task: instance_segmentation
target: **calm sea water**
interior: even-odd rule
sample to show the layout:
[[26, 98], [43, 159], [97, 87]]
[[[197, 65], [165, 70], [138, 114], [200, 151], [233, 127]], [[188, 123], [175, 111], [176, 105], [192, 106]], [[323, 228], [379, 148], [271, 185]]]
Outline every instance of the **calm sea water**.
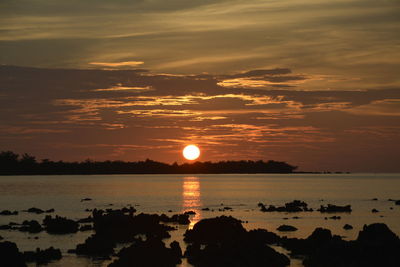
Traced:
[[[298, 227], [298, 231], [281, 235], [305, 238], [317, 227], [323, 227], [331, 229], [333, 233], [343, 236], [347, 239], [355, 239], [363, 225], [378, 222], [386, 223], [396, 234], [400, 235], [400, 207], [387, 199], [400, 199], [400, 174], [259, 174], [255, 175], [245, 174], [228, 174], [226, 175], [103, 175], [81, 176], [0, 176], [0, 210], [6, 209], [19, 211], [33, 207], [44, 209], [55, 208], [55, 214], [75, 219], [87, 217], [90, 213], [83, 211], [88, 208], [117, 208], [132, 205], [140, 212], [170, 214], [169, 209], [176, 213], [191, 210], [197, 213], [191, 218], [192, 224], [188, 226], [180, 226], [178, 231], [171, 232], [172, 238], [166, 242], [178, 239], [184, 249], [182, 235], [186, 229], [202, 218], [215, 217], [223, 214], [230, 215], [249, 222], [245, 224], [246, 229], [265, 228], [273, 232], [280, 224], [288, 224]], [[6, 240], [16, 242], [21, 251], [52, 246], [62, 249], [64, 256], [62, 260], [53, 263], [48, 266], [107, 266], [108, 261], [93, 262], [84, 257], [78, 257], [66, 253], [67, 249], [75, 248], [76, 244], [82, 243], [92, 232], [84, 232], [68, 235], [49, 235], [45, 233], [33, 234], [0, 230], [0, 235]], [[342, 216], [341, 220], [325, 220], [326, 215], [315, 211], [292, 214], [280, 213], [263, 213], [258, 210], [257, 203], [280, 205], [296, 199], [306, 201], [313, 209], [329, 203], [340, 205], [351, 204], [353, 209], [352, 214], [335, 214]], [[21, 212], [16, 216], [0, 216], [0, 224], [7, 224], [11, 221], [19, 223], [26, 219], [42, 220], [46, 216]], [[341, 229], [347, 223], [353, 225], [355, 229], [348, 231]], [[232, 207], [233, 211], [217, 211], [224, 206]], [[89, 196], [93, 201], [83, 202], [79, 200]], [[292, 266], [301, 266], [298, 260], [293, 260]], [[379, 213], [371, 213], [372, 208], [379, 209]], [[201, 211], [205, 207], [209, 207], [211, 211]], [[185, 262], [181, 266], [191, 266]], [[300, 219], [292, 219], [297, 215]]]

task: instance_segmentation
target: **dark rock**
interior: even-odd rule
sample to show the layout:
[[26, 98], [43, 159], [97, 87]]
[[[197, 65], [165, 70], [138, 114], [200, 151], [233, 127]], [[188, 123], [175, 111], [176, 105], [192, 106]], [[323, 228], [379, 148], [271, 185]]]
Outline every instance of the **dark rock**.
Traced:
[[27, 221], [26, 219], [22, 224], [22, 225], [19, 229], [19, 231], [24, 232], [34, 233], [38, 233], [42, 231], [43, 231], [43, 229], [39, 222], [35, 220]]
[[93, 222], [93, 218], [92, 216], [88, 216], [88, 217], [77, 220], [78, 223], [91, 223]]
[[356, 267], [372, 267], [379, 266], [392, 267], [399, 266], [400, 262], [398, 255], [400, 248], [400, 239], [384, 224], [373, 224], [368, 226], [364, 226], [364, 230], [360, 231], [358, 239], [356, 241], [332, 240], [322, 244], [310, 254], [306, 258], [303, 262], [305, 267], [318, 267], [322, 266], [331, 267], [343, 267], [347, 266]]
[[259, 206], [261, 211], [264, 212], [301, 212], [305, 211], [309, 212], [314, 210], [310, 208], [308, 208], [308, 204], [303, 201], [298, 200], [294, 200], [294, 201], [286, 203], [284, 204], [286, 205], [277, 207], [273, 205], [271, 205], [267, 207], [262, 203], [258, 203], [258, 207]]
[[185, 232], [184, 237], [185, 242], [194, 242], [207, 243], [219, 241], [229, 240], [233, 236], [243, 235], [246, 231], [242, 225], [240, 220], [238, 220], [230, 216], [221, 216], [216, 218], [204, 219], [196, 223], [192, 229]]
[[343, 227], [343, 229], [348, 230], [349, 230], [353, 229], [353, 226], [349, 224], [345, 224]]
[[71, 253], [76, 253], [80, 255], [85, 255], [93, 257], [101, 257], [106, 258], [114, 253], [114, 249], [117, 243], [121, 243], [132, 242], [136, 240], [135, 236], [140, 235], [145, 235], [147, 239], [160, 239], [170, 237], [168, 231], [175, 230], [175, 228], [159, 223], [165, 220], [170, 221], [172, 220], [177, 222], [189, 216], [184, 214], [173, 216], [171, 218], [165, 215], [147, 214], [142, 213], [137, 215], [132, 214], [137, 210], [130, 208], [117, 210], [107, 209], [106, 211], [94, 209], [92, 213], [94, 234], [85, 240], [84, 244], [78, 244], [75, 250], [70, 250]]
[[395, 205], [400, 205], [400, 200], [396, 200], [398, 201], [395, 201]]
[[296, 227], [289, 225], [281, 225], [276, 229], [279, 231], [297, 231], [298, 229]]
[[33, 208], [29, 208], [28, 210], [25, 210], [26, 212], [40, 214], [44, 213], [45, 211], [41, 209], [35, 207], [31, 207]]
[[84, 198], [80, 200], [82, 201], [80, 202], [87, 201], [91, 201], [93, 199], [89, 198]]
[[352, 212], [351, 205], [340, 206], [329, 204], [326, 206], [321, 205], [320, 207], [321, 208], [317, 210], [321, 212], [321, 213], [325, 213], [325, 212], [329, 213], [344, 212]]
[[94, 226], [96, 233], [109, 235], [118, 242], [131, 241], [133, 237], [138, 234], [143, 234], [149, 236], [156, 236], [160, 238], [165, 238], [170, 237], [168, 231], [174, 230], [174, 228], [161, 224], [160, 225], [161, 216], [142, 213], [136, 216], [132, 214], [124, 214], [121, 210], [112, 211], [105, 214], [101, 211], [93, 211]]
[[89, 231], [94, 229], [92, 225], [84, 225], [80, 227], [79, 230], [80, 231]]
[[45, 230], [50, 234], [61, 234], [76, 233], [78, 230], [79, 225], [76, 221], [69, 219], [63, 217], [57, 216], [53, 218], [49, 215], [47, 215], [43, 221], [43, 223], [45, 226]]
[[197, 267], [201, 267], [205, 266], [210, 267], [248, 267], [252, 266], [279, 267], [289, 265], [290, 261], [286, 256], [277, 252], [266, 244], [274, 243], [279, 240], [278, 236], [265, 230], [255, 230], [248, 232], [242, 226], [241, 221], [229, 216], [223, 216], [209, 219], [204, 219], [195, 224], [192, 230], [187, 230], [185, 234], [185, 242], [190, 242], [184, 255], [188, 258], [188, 262]]
[[170, 248], [167, 248], [163, 242], [159, 239], [155, 238], [151, 238], [144, 241], [140, 239], [136, 239], [132, 245], [126, 248], [123, 248], [117, 255], [119, 258], [107, 266], [112, 267], [139, 266], [158, 267], [156, 266], [169, 267], [174, 267], [181, 262], [182, 253], [178, 242], [175, 241], [171, 243]]
[[14, 211], [4, 210], [0, 212], [0, 215], [8, 216], [13, 215], [18, 215], [18, 211]]
[[233, 210], [233, 208], [229, 207], [225, 207], [222, 209], [227, 210]]
[[12, 226], [10, 225], [0, 225], [0, 230], [8, 230], [12, 229]]
[[56, 209], [52, 208], [45, 211], [47, 213], [52, 213], [56, 211], [54, 210]]
[[[305, 239], [289, 238], [282, 238], [281, 241], [282, 246], [291, 251], [292, 255], [308, 255], [314, 252], [318, 248], [324, 244], [331, 241], [334, 237], [333, 237], [330, 230], [321, 228], [316, 228], [310, 236]], [[339, 239], [341, 238], [335, 235], [335, 238]]]
[[357, 240], [359, 243], [366, 244], [379, 245], [392, 244], [398, 242], [399, 240], [398, 236], [391, 231], [387, 226], [386, 224], [380, 223], [377, 223], [369, 225], [364, 225], [363, 230], [359, 232], [359, 234]]
[[203, 211], [209, 211], [210, 210], [207, 206], [206, 208], [202, 208]]
[[84, 255], [94, 257], [99, 257], [108, 258], [108, 256], [114, 253], [114, 248], [116, 244], [105, 235], [95, 234], [87, 238], [83, 244], [79, 244], [77, 245], [75, 250], [69, 250], [69, 253], [75, 253], [78, 255]]
[[342, 219], [341, 218], [341, 216], [332, 216], [330, 217], [329, 218], [329, 219], [338, 220]]
[[267, 212], [268, 211], [266, 207], [263, 203], [259, 202], [261, 203], [258, 203], [258, 207], [260, 207], [260, 211], [265, 212]]
[[1, 235], [0, 238], [0, 240], [3, 240], [4, 239]]
[[377, 209], [373, 208], [371, 211], [372, 213], [376, 213], [379, 212]]
[[24, 261], [23, 254], [19, 252], [19, 251], [15, 243], [4, 241], [5, 242], [0, 242], [0, 265], [6, 267], [26, 267], [26, 265]]
[[275, 244], [279, 242], [280, 241], [280, 237], [276, 234], [265, 229], [257, 229], [253, 230], [250, 230], [247, 235], [249, 236], [249, 239], [256, 241], [254, 242], [269, 244]]
[[183, 213], [186, 215], [194, 215], [197, 213], [194, 211], [187, 211]]
[[112, 254], [117, 243], [131, 242], [135, 240], [135, 236], [139, 234], [146, 235], [147, 238], [165, 238], [170, 237], [168, 231], [174, 230], [174, 228], [161, 224], [160, 223], [162, 216], [145, 214], [133, 215], [135, 211], [132, 207], [127, 209], [115, 210], [108, 209], [107, 211], [93, 209], [93, 219], [95, 234], [86, 239], [85, 243], [77, 245], [76, 249], [70, 251], [81, 255], [85, 255], [95, 257], [107, 257]]
[[36, 251], [28, 251], [23, 253], [24, 258], [26, 262], [35, 262], [38, 264], [46, 264], [52, 261], [56, 260], [60, 260], [62, 257], [61, 251], [59, 249], [55, 249], [52, 247], [49, 248], [44, 250], [42, 250], [39, 248], [36, 249]]
[[377, 201], [379, 199], [377, 198], [373, 198], [372, 201]]
[[[286, 249], [290, 250], [292, 255], [299, 255], [305, 258], [303, 262], [305, 267], [372, 267], [379, 266], [392, 267], [399, 266], [400, 260], [398, 256], [400, 249], [400, 239], [384, 224], [374, 224], [364, 227], [355, 241], [347, 241], [343, 240], [338, 236], [333, 236], [329, 230], [318, 228], [307, 239], [285, 238], [281, 238], [281, 243]], [[350, 225], [345, 228], [350, 229]]]
[[184, 225], [190, 224], [189, 215], [187, 214], [176, 214], [170, 217], [164, 214], [163, 214], [159, 216], [159, 218], [160, 222], [169, 223], [176, 223]]

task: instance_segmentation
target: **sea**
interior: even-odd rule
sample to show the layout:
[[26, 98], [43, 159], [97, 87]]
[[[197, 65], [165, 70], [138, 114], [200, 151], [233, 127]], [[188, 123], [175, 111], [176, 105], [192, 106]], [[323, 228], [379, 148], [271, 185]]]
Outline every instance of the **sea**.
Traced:
[[[36, 207], [44, 210], [54, 208], [52, 216], [59, 215], [74, 219], [84, 218], [91, 214], [85, 209], [114, 209], [132, 206], [139, 212], [171, 215], [193, 210], [196, 214], [191, 216], [191, 225], [178, 225], [178, 230], [171, 232], [172, 237], [164, 242], [168, 244], [174, 240], [179, 241], [184, 251], [183, 233], [201, 219], [225, 215], [234, 217], [244, 221], [243, 225], [247, 229], [263, 228], [277, 233], [282, 236], [305, 238], [317, 227], [326, 228], [348, 240], [356, 239], [364, 225], [378, 222], [387, 224], [392, 231], [400, 236], [400, 207], [392, 200], [400, 200], [400, 174], [297, 174], [244, 174], [164, 175], [80, 175], [40, 176], [0, 176], [0, 210], [17, 210], [20, 214], [12, 216], [0, 216], [0, 225], [12, 222], [21, 223], [25, 220], [37, 220], [41, 222], [46, 214], [33, 214], [22, 211], [32, 207]], [[33, 250], [37, 248], [45, 249], [51, 246], [61, 249], [64, 258], [51, 263], [47, 266], [107, 266], [112, 260], [93, 260], [85, 257], [67, 253], [67, 249], [73, 249], [94, 232], [89, 231], [63, 235], [51, 235], [44, 232], [33, 234], [7, 230], [0, 230], [0, 235], [6, 240], [15, 242], [21, 251]], [[294, 200], [304, 201], [315, 211], [295, 213], [275, 212], [261, 212], [257, 203], [280, 206]], [[349, 213], [325, 214], [315, 210], [326, 204], [351, 205], [353, 211]], [[283, 224], [295, 226], [298, 230], [294, 232], [279, 232], [275, 229]], [[302, 267], [301, 259], [291, 259], [291, 267]], [[350, 224], [355, 228], [351, 230], [343, 230], [344, 224]], [[279, 252], [288, 253], [282, 248], [273, 246]], [[180, 266], [192, 266], [184, 260]], [[329, 219], [332, 215], [340, 216], [340, 219]], [[91, 198], [91, 201], [80, 201], [84, 198]], [[380, 212], [371, 212], [375, 208]], [[227, 211], [224, 207], [233, 208]]]

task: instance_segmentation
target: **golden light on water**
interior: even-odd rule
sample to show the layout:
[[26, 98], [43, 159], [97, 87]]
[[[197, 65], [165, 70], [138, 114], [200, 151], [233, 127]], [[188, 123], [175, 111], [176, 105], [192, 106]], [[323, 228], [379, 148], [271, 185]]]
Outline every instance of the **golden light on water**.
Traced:
[[183, 150], [183, 156], [188, 160], [193, 160], [197, 159], [200, 155], [200, 149], [195, 145], [187, 145]]
[[191, 224], [190, 222], [189, 229], [192, 229], [195, 223], [197, 223], [201, 218], [201, 198], [200, 183], [200, 179], [197, 177], [184, 177], [183, 180], [183, 211], [192, 211], [196, 212], [196, 214], [190, 218]]

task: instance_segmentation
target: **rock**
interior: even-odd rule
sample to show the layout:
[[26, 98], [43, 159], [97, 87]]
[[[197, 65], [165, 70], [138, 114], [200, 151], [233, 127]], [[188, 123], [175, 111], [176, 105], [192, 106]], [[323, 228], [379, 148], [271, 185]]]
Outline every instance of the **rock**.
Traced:
[[55, 249], [52, 247], [49, 248], [44, 250], [42, 250], [39, 248], [36, 249], [36, 251], [28, 251], [23, 253], [24, 258], [26, 262], [36, 262], [36, 264], [46, 264], [52, 261], [56, 260], [60, 260], [62, 257], [61, 251], [59, 249]]
[[83, 198], [82, 200], [81, 198], [81, 202], [87, 201], [91, 201], [93, 199], [89, 198]]
[[89, 231], [94, 229], [92, 225], [84, 225], [80, 227], [79, 230], [80, 231]]
[[295, 227], [290, 225], [282, 225], [278, 227], [277, 230], [280, 231], [286, 231], [284, 232], [289, 231], [295, 231], [299, 230]]
[[204, 219], [195, 224], [192, 230], [185, 231], [185, 242], [189, 242], [185, 255], [190, 263], [196, 267], [200, 266], [215, 267], [227, 267], [235, 266], [248, 267], [252, 266], [281, 267], [289, 265], [290, 261], [286, 256], [277, 252], [266, 244], [276, 243], [279, 238], [276, 234], [260, 229], [247, 232], [242, 226], [241, 221], [229, 216], [215, 217], [217, 218]]
[[91, 223], [93, 222], [93, 218], [92, 216], [88, 216], [88, 217], [77, 220], [78, 223]]
[[351, 205], [340, 206], [329, 204], [326, 206], [321, 205], [319, 210], [318, 208], [318, 212], [319, 211], [322, 213], [328, 213], [345, 212], [352, 212]]
[[104, 214], [100, 211], [94, 211], [93, 214], [94, 222], [94, 226], [96, 233], [109, 235], [118, 242], [122, 242], [127, 239], [129, 241], [137, 234], [143, 234], [149, 236], [156, 236], [162, 238], [170, 237], [168, 231], [174, 230], [174, 228], [161, 224], [160, 225], [161, 217], [155, 214], [151, 215], [142, 213], [135, 216], [132, 214], [125, 214], [121, 211], [114, 211]]
[[43, 229], [39, 222], [35, 220], [31, 220], [31, 221], [26, 220], [24, 221], [23, 221], [22, 225], [19, 229], [19, 231], [24, 232], [34, 233], [38, 233], [42, 231], [43, 231]]
[[44, 210], [34, 207], [31, 208], [27, 209], [29, 210], [25, 210], [26, 212], [31, 213], [41, 214], [45, 212]]
[[207, 206], [206, 208], [202, 208], [203, 211], [209, 211], [210, 210]]
[[249, 239], [256, 241], [254, 242], [269, 244], [276, 244], [280, 241], [280, 237], [276, 234], [265, 229], [256, 229], [254, 230], [250, 230], [247, 235], [248, 235]]
[[63, 217], [57, 216], [53, 218], [49, 215], [47, 215], [43, 221], [43, 223], [45, 226], [45, 230], [50, 234], [61, 234], [76, 233], [78, 230], [79, 225], [76, 221], [69, 219]]
[[12, 226], [10, 225], [0, 225], [0, 230], [8, 230], [12, 229]]
[[187, 215], [194, 215], [197, 213], [194, 211], [185, 211], [184, 214]]
[[114, 253], [115, 242], [109, 239], [106, 235], [95, 234], [87, 238], [83, 244], [79, 244], [77, 245], [75, 250], [69, 250], [70, 253], [75, 253], [78, 255], [84, 255], [93, 257], [97, 257], [108, 258], [109, 256], [110, 255]]
[[400, 200], [396, 200], [398, 201], [395, 201], [395, 205], [400, 205]]
[[372, 213], [376, 213], [379, 212], [377, 209], [373, 208], [371, 211]]
[[121, 251], [116, 256], [120, 257], [107, 266], [112, 267], [139, 266], [145, 266], [154, 267], [158, 266], [167, 267], [174, 267], [181, 262], [182, 253], [178, 242], [175, 241], [171, 243], [170, 248], [167, 248], [163, 242], [160, 239], [153, 238], [143, 241], [140, 239], [136, 239], [132, 245], [126, 248], [121, 249]]
[[[142, 213], [134, 216], [135, 209], [131, 208], [116, 210], [107, 209], [106, 211], [94, 209], [92, 214], [95, 234], [86, 239], [83, 244], [78, 244], [75, 250], [70, 250], [71, 253], [76, 253], [80, 255], [85, 255], [95, 257], [100, 257], [107, 258], [114, 253], [114, 248], [117, 243], [123, 243], [135, 241], [135, 235], [145, 235], [147, 239], [154, 238], [160, 239], [170, 237], [168, 231], [175, 230], [174, 228], [160, 223], [164, 216], [169, 219], [172, 219], [165, 215], [163, 216], [144, 214]], [[180, 220], [178, 215], [174, 220]], [[186, 218], [190, 215], [185, 215], [182, 217]]]
[[18, 211], [14, 211], [4, 210], [0, 212], [0, 215], [9, 216], [14, 215], [18, 215]]
[[373, 198], [372, 201], [377, 201], [379, 199], [377, 198]]
[[374, 267], [378, 266], [393, 267], [400, 265], [400, 260], [398, 256], [400, 249], [400, 239], [384, 224], [373, 224], [365, 227], [359, 234], [357, 240], [353, 241], [346, 241], [333, 238], [329, 241], [322, 243], [318, 248], [307, 254], [303, 262], [305, 267], [318, 267], [322, 266], [327, 267], [343, 267], [347, 266], [356, 267]]
[[341, 216], [332, 216], [330, 217], [329, 218], [329, 219], [338, 220], [342, 219], [341, 218]]
[[211, 243], [217, 240], [224, 240], [229, 239], [233, 236], [243, 235], [246, 231], [242, 225], [241, 221], [234, 218], [230, 216], [222, 216], [214, 218], [206, 219], [201, 220], [194, 225], [193, 229], [185, 231], [184, 238], [185, 242], [190, 242]]
[[0, 240], [3, 240], [4, 239], [1, 235], [0, 238]]
[[399, 240], [398, 236], [391, 231], [387, 226], [386, 224], [380, 223], [373, 223], [375, 224], [368, 225], [364, 225], [363, 230], [359, 232], [358, 236], [357, 241], [364, 244], [383, 245], [388, 244], [392, 244], [398, 242]]
[[56, 209], [52, 208], [45, 211], [47, 213], [52, 213], [56, 211], [54, 210]]
[[336, 236], [332, 236], [331, 231], [327, 229], [321, 228], [316, 228], [310, 236], [305, 239], [289, 238], [282, 238], [281, 241], [282, 246], [291, 251], [291, 255], [310, 255], [320, 247], [327, 243], [331, 242], [334, 238], [340, 240], [340, 237]]
[[[186, 214], [176, 214], [170, 217], [166, 216], [168, 215], [163, 214], [159, 216], [159, 220], [160, 222], [171, 223], [176, 223], [184, 225], [190, 224], [189, 215], [185, 213]], [[159, 215], [154, 215], [157, 216]]]
[[284, 206], [274, 207], [276, 206], [272, 205], [268, 206], [268, 208], [262, 203], [258, 203], [258, 207], [259, 206], [261, 211], [264, 212], [300, 212], [305, 211], [309, 212], [314, 210], [310, 208], [308, 208], [308, 204], [303, 201], [298, 200], [294, 200], [294, 201], [286, 203], [285, 204]]
[[6, 267], [26, 267], [26, 265], [24, 261], [23, 254], [19, 252], [19, 251], [15, 243], [6, 241], [2, 242], [0, 242], [0, 265]]
[[353, 229], [353, 226], [349, 224], [345, 224], [343, 227], [343, 229], [348, 230], [349, 230]]

